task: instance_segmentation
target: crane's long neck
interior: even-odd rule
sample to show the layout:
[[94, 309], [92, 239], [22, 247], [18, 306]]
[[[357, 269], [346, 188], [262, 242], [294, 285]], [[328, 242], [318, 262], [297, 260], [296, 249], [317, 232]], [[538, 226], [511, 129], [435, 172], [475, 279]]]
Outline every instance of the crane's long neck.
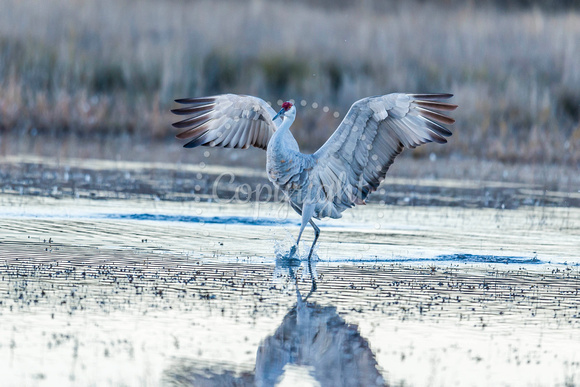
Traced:
[[267, 169], [269, 180], [278, 186], [284, 188], [291, 178], [302, 171], [304, 158], [300, 153], [298, 145], [289, 129], [294, 120], [293, 116], [283, 118], [282, 122], [273, 135], [268, 145], [267, 154]]
[[268, 144], [267, 153], [267, 169], [271, 182], [278, 182], [282, 170], [287, 170], [295, 157], [294, 157], [299, 150], [298, 144], [292, 135], [289, 129], [294, 120], [294, 117], [283, 117], [282, 122], [274, 133]]
[[281, 135], [288, 132], [290, 127], [294, 121], [294, 117], [289, 117], [283, 116], [282, 118], [282, 122], [277, 129], [275, 133], [276, 136], [276, 134]]
[[278, 151], [289, 150], [298, 150], [298, 146], [294, 138], [289, 129], [294, 121], [294, 117], [288, 117], [284, 116], [281, 123], [273, 135], [267, 148], [272, 148]]

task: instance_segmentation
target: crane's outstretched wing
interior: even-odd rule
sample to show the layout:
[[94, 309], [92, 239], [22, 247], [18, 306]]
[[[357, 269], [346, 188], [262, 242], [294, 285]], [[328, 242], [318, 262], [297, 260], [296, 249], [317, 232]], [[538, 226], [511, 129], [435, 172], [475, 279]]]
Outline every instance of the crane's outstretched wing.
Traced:
[[318, 179], [323, 189], [327, 204], [326, 209], [319, 209], [320, 216], [340, 217], [341, 212], [357, 204], [363, 204], [368, 195], [376, 190], [396, 156], [401, 153], [404, 147], [413, 148], [428, 142], [446, 143], [445, 137], [452, 134], [443, 124], [453, 124], [455, 120], [439, 112], [453, 110], [458, 106], [438, 101], [451, 98], [453, 94], [407, 94], [395, 93], [382, 96], [365, 98], [355, 102], [335, 132], [329, 139], [314, 155], [317, 162], [310, 175], [311, 180]]
[[192, 139], [183, 146], [190, 149], [199, 146], [218, 146], [228, 148], [239, 148], [246, 149], [251, 145], [265, 150], [269, 141], [277, 126], [271, 119], [277, 114], [264, 100], [251, 96], [228, 94], [209, 97], [184, 99], [175, 100], [179, 103], [189, 106], [172, 110], [173, 114], [190, 116], [184, 120], [174, 123], [174, 127], [186, 130], [175, 136], [180, 139]]

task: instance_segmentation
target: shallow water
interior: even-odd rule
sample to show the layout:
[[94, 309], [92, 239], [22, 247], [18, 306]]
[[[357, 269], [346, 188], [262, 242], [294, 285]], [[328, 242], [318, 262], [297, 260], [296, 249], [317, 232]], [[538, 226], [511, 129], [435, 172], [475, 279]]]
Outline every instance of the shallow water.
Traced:
[[[240, 168], [85, 161], [77, 167], [42, 160], [5, 167], [0, 206], [0, 370], [7, 385], [427, 385], [576, 385], [580, 379], [578, 293], [580, 289], [580, 214], [578, 193], [543, 190], [531, 183], [390, 179], [386, 193], [377, 192], [369, 204], [344, 213], [343, 219], [320, 222], [322, 232], [313, 267], [286, 256], [300, 225], [298, 216], [283, 203], [244, 201], [238, 186], [257, 187], [264, 181], [263, 172]], [[305, 258], [313, 234], [307, 228], [299, 257]], [[237, 174], [233, 184], [214, 183], [225, 171]], [[309, 295], [312, 271], [317, 280], [318, 290]]]
[[[280, 203], [173, 202], [141, 199], [127, 200], [99, 200], [0, 195], [1, 214], [0, 259], [0, 367], [8, 385], [367, 385], [573, 385], [580, 380], [580, 315], [578, 299], [580, 288], [580, 209], [574, 208], [524, 206], [514, 210], [449, 207], [406, 207], [371, 204], [345, 213], [344, 219], [321, 222], [322, 233], [314, 267], [318, 289], [304, 301], [312, 282], [306, 263], [285, 257], [298, 230], [298, 217]], [[304, 257], [312, 236], [308, 230], [300, 253]]]

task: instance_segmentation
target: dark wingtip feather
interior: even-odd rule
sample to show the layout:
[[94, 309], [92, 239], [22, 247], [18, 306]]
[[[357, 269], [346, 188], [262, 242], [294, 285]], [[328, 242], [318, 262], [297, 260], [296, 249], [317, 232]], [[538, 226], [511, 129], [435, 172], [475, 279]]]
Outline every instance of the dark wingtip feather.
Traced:
[[448, 137], [452, 135], [451, 131], [445, 127], [431, 120], [424, 116], [419, 116], [420, 120], [421, 118], [425, 124], [430, 129], [434, 132], [435, 132], [443, 136], [444, 136]]
[[434, 93], [430, 94], [410, 94], [408, 95], [414, 98], [428, 100], [447, 99], [452, 98], [454, 94], [446, 93]]
[[174, 109], [171, 110], [172, 113], [178, 115], [201, 115], [208, 112], [214, 108], [215, 104], [211, 104], [195, 105], [192, 107], [186, 107], [182, 108]]
[[172, 126], [176, 128], [181, 129], [188, 127], [197, 127], [202, 125], [206, 123], [212, 119], [210, 118], [208, 113], [202, 115], [190, 118], [177, 122], [173, 123]]
[[192, 135], [192, 130], [187, 130], [185, 131], [180, 133], [175, 136], [178, 139], [185, 139], [193, 137], [191, 136], [196, 134], [193, 134]]
[[199, 141], [199, 138], [197, 138], [183, 145], [184, 148], [194, 148], [199, 146], [203, 144]]
[[215, 97], [202, 97], [198, 98], [185, 98], [173, 100], [177, 103], [182, 104], [204, 104], [211, 103], [215, 101]]
[[422, 115], [429, 118], [430, 119], [441, 123], [450, 125], [454, 123], [455, 119], [439, 113], [420, 107], [416, 107], [416, 108], [420, 113]]
[[431, 138], [431, 140], [435, 142], [440, 144], [444, 144], [448, 142], [447, 141], [444, 137], [437, 135], [432, 135]]
[[183, 115], [188, 113], [184, 113], [184, 110], [186, 110], [186, 108], [180, 108], [178, 109], [170, 109], [171, 113], [178, 115]]
[[181, 99], [175, 99], [174, 102], [181, 104], [185, 104], [190, 103], [188, 102], [192, 99], [187, 98], [183, 98]]
[[191, 121], [188, 119], [185, 120], [173, 123], [172, 124], [172, 125], [174, 128], [183, 129], [183, 128], [191, 126]]
[[426, 108], [438, 110], [443, 111], [451, 111], [455, 110], [458, 106], [454, 104], [445, 103], [436, 101], [430, 101], [414, 100], [413, 104]]

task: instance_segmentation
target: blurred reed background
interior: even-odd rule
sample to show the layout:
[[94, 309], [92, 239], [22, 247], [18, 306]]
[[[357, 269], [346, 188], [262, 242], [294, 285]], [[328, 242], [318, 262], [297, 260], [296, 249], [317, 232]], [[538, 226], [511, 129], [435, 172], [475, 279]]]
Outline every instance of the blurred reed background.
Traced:
[[[223, 0], [203, 1], [165, 0], [0, 0], [0, 154], [45, 153], [43, 144], [53, 143], [52, 149], [60, 156], [96, 156], [74, 150], [98, 145], [103, 150], [97, 157], [132, 158], [155, 157], [146, 151], [150, 144], [175, 147], [170, 109], [175, 98], [231, 92], [256, 95], [276, 104], [278, 100], [293, 99], [299, 104], [299, 117], [292, 129], [303, 150], [312, 152], [326, 140], [354, 101], [365, 96], [397, 92], [453, 92], [456, 96], [452, 102], [459, 103], [453, 137], [447, 146], [423, 147], [412, 153], [415, 158], [428, 154], [516, 162], [578, 164], [580, 160], [580, 13], [577, 1], [492, 1], [474, 2], [448, 1], [327, 1]], [[133, 146], [140, 150], [137, 157], [128, 150]]]

